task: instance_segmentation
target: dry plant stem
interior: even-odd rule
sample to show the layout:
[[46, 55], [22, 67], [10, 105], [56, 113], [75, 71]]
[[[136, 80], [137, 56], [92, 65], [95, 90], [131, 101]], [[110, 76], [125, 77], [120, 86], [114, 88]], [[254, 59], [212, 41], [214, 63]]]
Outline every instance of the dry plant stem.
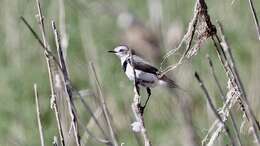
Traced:
[[64, 76], [65, 79], [66, 77], [66, 80], [64, 80], [69, 82], [64, 84], [70, 84], [69, 81], [68, 73], [67, 68], [65, 62], [64, 54], [62, 48], [60, 40], [60, 36], [56, 28], [55, 22], [53, 20], [52, 22], [52, 28], [54, 33], [56, 45], [57, 50], [59, 59], [59, 65], [61, 66], [61, 70]]
[[[223, 29], [220, 23], [219, 22], [221, 36], [222, 38], [222, 43], [220, 40], [218, 36], [216, 36], [218, 42], [220, 45], [221, 43], [220, 48], [225, 55], [224, 56], [228, 63], [230, 69], [234, 75], [236, 83], [237, 84], [238, 84], [241, 94], [241, 99], [244, 105], [247, 112], [246, 113], [248, 118], [250, 118], [254, 121], [252, 121], [253, 127], [257, 128], [256, 129], [256, 132], [259, 132], [260, 128], [259, 123], [254, 115], [250, 105], [249, 104], [242, 82], [238, 73], [232, 53], [228, 43], [223, 33]], [[256, 137], [259, 137], [259, 134], [256, 134]]]
[[[51, 85], [52, 97], [51, 99], [53, 100], [52, 103], [52, 108], [54, 111], [56, 117], [58, 128], [60, 138], [62, 146], [66, 145], [65, 144], [64, 140], [63, 131], [61, 125], [60, 117], [56, 101], [56, 96], [54, 92], [52, 76], [51, 70], [49, 70], [49, 76], [51, 83], [50, 81]], [[45, 46], [39, 37], [36, 33], [32, 28], [30, 24], [28, 23], [24, 17], [21, 17], [21, 19], [25, 24], [42, 47], [44, 49], [46, 57], [50, 59], [54, 59], [56, 65], [61, 69], [61, 67], [56, 58], [54, 57], [56, 56], [53, 56], [51, 51], [48, 51], [47, 46]]]
[[37, 17], [39, 18], [39, 24], [42, 36], [44, 46], [48, 49], [48, 47], [46, 46], [48, 46], [45, 35], [45, 31], [44, 18], [42, 14], [42, 12], [39, 0], [36, 0], [36, 2], [38, 13]]
[[31, 26], [23, 16], [20, 17], [20, 18], [24, 23], [33, 35], [38, 42], [42, 47], [44, 50], [45, 52], [45, 48], [47, 51], [47, 47], [46, 49], [45, 46], [41, 39], [40, 38], [37, 34], [33, 29]]
[[108, 108], [105, 101], [102, 91], [100, 83], [98, 79], [96, 71], [94, 66], [92, 62], [90, 62], [90, 66], [92, 71], [93, 71], [94, 77], [98, 88], [99, 94], [100, 99], [99, 99], [101, 103], [102, 109], [103, 112], [108, 126], [111, 138], [113, 145], [114, 146], [119, 146], [118, 141], [117, 141], [115, 132], [112, 125], [112, 122], [110, 118]]
[[221, 44], [220, 46], [222, 50], [225, 55], [227, 61], [231, 70], [234, 75], [236, 83], [238, 86], [240, 90], [241, 94], [241, 98], [240, 98], [245, 108], [245, 113], [251, 124], [252, 125], [254, 134], [258, 144], [260, 144], [260, 128], [259, 123], [256, 118], [250, 106], [242, 83], [235, 65], [234, 59], [230, 48], [225, 38], [223, 33], [223, 29], [220, 23], [220, 31], [222, 38], [222, 43], [220, 40], [218, 36], [216, 36], [218, 43]]
[[61, 67], [54, 55], [52, 53], [46, 41], [44, 27], [44, 23], [42, 14], [40, 4], [38, 0], [36, 0], [38, 11], [38, 17], [40, 20], [39, 24], [41, 32], [42, 32], [43, 42], [41, 40], [36, 33], [29, 24], [22, 16], [21, 18], [22, 20], [37, 40], [44, 50], [45, 57], [46, 59], [49, 76], [51, 92], [52, 108], [54, 110], [58, 126], [58, 129], [60, 137], [61, 143], [63, 146], [65, 145], [63, 131], [61, 125], [61, 123], [58, 108], [56, 102], [56, 97], [54, 89], [53, 80], [53, 72], [51, 68], [51, 64], [55, 64], [56, 65], [61, 69]]
[[[221, 50], [221, 46], [219, 42], [219, 45], [216, 40], [215, 41], [214, 37], [211, 37], [214, 43], [214, 45], [216, 49], [220, 60], [223, 66], [226, 73], [227, 73], [227, 77], [231, 80], [233, 79], [234, 75], [233, 75], [231, 70], [229, 64], [225, 58], [226, 58], [226, 56], [223, 52], [223, 50]], [[248, 120], [249, 119], [247, 115], [247, 112], [243, 110], [242, 109], [242, 113], [243, 111], [246, 116]], [[243, 109], [244, 109], [244, 104], [242, 101], [240, 104]], [[232, 86], [234, 86], [235, 88], [236, 84], [236, 83], [231, 82]], [[231, 115], [231, 110], [230, 113]]]
[[203, 82], [200, 78], [200, 76], [196, 73], [198, 72], [195, 72], [195, 76], [201, 88], [204, 93], [211, 108], [213, 112], [218, 119], [223, 125], [227, 134], [230, 139], [233, 146], [236, 146], [234, 138], [233, 138], [227, 125], [222, 119], [220, 115], [219, 115], [217, 110], [213, 104], [213, 103], [209, 94]]
[[[54, 111], [57, 123], [59, 134], [60, 139], [61, 143], [62, 146], [65, 146], [65, 142], [64, 135], [62, 127], [60, 115], [57, 103], [57, 98], [54, 88], [52, 87], [54, 87], [53, 83], [54, 85], [53, 75], [50, 71], [49, 74], [49, 75], [51, 87], [52, 97], [51, 99], [53, 100], [52, 103], [52, 108]], [[57, 66], [60, 66], [57, 61], [55, 62]], [[48, 56], [45, 57], [49, 58]], [[50, 65], [48, 64], [47, 64], [48, 66]]]
[[37, 86], [38, 85], [34, 84], [34, 91], [35, 97], [36, 107], [37, 117], [39, 132], [40, 134], [41, 146], [44, 146], [44, 142], [45, 144], [44, 139], [43, 128], [42, 127], [40, 115], [39, 103], [38, 96]]
[[[215, 81], [215, 83], [216, 83], [221, 95], [221, 99], [223, 100], [224, 103], [226, 100], [226, 96], [225, 96], [220, 84], [220, 83], [215, 72], [214, 65], [213, 67], [213, 63], [210, 57], [207, 55], [208, 62], [211, 70], [211, 72]], [[235, 121], [233, 113], [231, 109], [230, 110], [230, 117], [232, 124], [233, 125], [235, 134], [237, 138], [238, 144], [240, 146], [242, 146], [241, 138], [239, 132], [237, 125]]]
[[62, 146], [64, 146], [65, 145], [63, 131], [61, 125], [61, 123], [59, 115], [58, 108], [56, 102], [56, 97], [53, 84], [54, 83], [53, 79], [53, 75], [51, 67], [51, 63], [53, 63], [55, 62], [55, 58], [52, 54], [52, 56], [49, 56], [50, 53], [48, 52], [51, 52], [50, 48], [48, 46], [45, 35], [45, 30], [43, 17], [41, 9], [39, 0], [36, 0], [37, 9], [38, 9], [39, 24], [42, 36], [43, 44], [44, 45], [43, 47], [45, 50], [45, 57], [47, 64], [48, 71], [50, 84], [51, 92], [51, 96], [53, 101], [54, 99], [54, 105], [53, 105], [55, 113], [58, 126], [59, 133]]
[[132, 106], [132, 110], [134, 114], [136, 122], [139, 122], [141, 125], [141, 134], [142, 134], [145, 145], [146, 146], [150, 146], [152, 145], [150, 139], [149, 140], [148, 134], [145, 128], [143, 112], [144, 112], [145, 107], [144, 106], [142, 110], [141, 111], [142, 106], [141, 108], [141, 96], [139, 94], [139, 87], [138, 87], [136, 79], [136, 75], [135, 68], [132, 62], [133, 62], [133, 57], [131, 49], [130, 52], [130, 62], [132, 66], [134, 74], [134, 92], [135, 94], [133, 100]]
[[224, 92], [221, 87], [220, 83], [215, 72], [215, 67], [214, 69], [213, 63], [209, 55], [207, 53], [207, 57], [208, 61], [211, 71], [211, 73], [218, 88], [220, 92], [222, 100], [226, 101], [225, 100], [225, 97]]
[[222, 50], [223, 50], [223, 54], [224, 53], [226, 58], [225, 58], [229, 64], [230, 68], [232, 71], [237, 81], [237, 83], [239, 87], [241, 90], [242, 94], [245, 99], [246, 104], [248, 104], [248, 101], [246, 93], [244, 87], [240, 78], [239, 74], [235, 65], [235, 63], [231, 50], [227, 41], [225, 37], [223, 32], [223, 28], [220, 22], [217, 24], [219, 24], [220, 32], [222, 40], [221, 42], [218, 36], [216, 36], [216, 37], [218, 41], [218, 44], [219, 42]]
[[78, 126], [78, 121], [76, 113], [76, 109], [72, 98], [72, 87], [70, 86], [70, 82], [69, 78], [68, 73], [65, 62], [62, 49], [60, 43], [60, 37], [56, 28], [55, 23], [56, 22], [52, 21], [52, 28], [54, 33], [56, 44], [57, 49], [59, 56], [59, 61], [61, 68], [62, 74], [64, 79], [66, 91], [68, 95], [67, 98], [68, 107], [70, 114], [72, 125], [74, 133], [75, 139], [77, 146], [80, 146], [80, 138]]
[[260, 39], [260, 27], [257, 15], [256, 16], [256, 12], [253, 1], [252, 0], [248, 0], [250, 7], [251, 12], [253, 16], [254, 21], [257, 33], [258, 39], [259, 41]]
[[[230, 63], [230, 60], [228, 60], [223, 48], [221, 44], [221, 42], [218, 36], [216, 34], [212, 39], [219, 55], [222, 63], [226, 72], [232, 71], [231, 72], [234, 77], [235, 81], [235, 84], [239, 87], [239, 91], [241, 94], [240, 98], [241, 102], [242, 105], [245, 110], [244, 112], [247, 118], [251, 124], [253, 128], [253, 132], [255, 137], [256, 137], [257, 143], [260, 144], [259, 131], [259, 124], [255, 116], [254, 115], [252, 110], [247, 100], [246, 95], [242, 88], [241, 87], [242, 84], [240, 79], [238, 79], [238, 74], [234, 72], [234, 67], [233, 69], [234, 65], [232, 61], [232, 66]], [[223, 54], [225, 55], [221, 55], [221, 51]], [[228, 45], [226, 44], [225, 44], [226, 46]]]

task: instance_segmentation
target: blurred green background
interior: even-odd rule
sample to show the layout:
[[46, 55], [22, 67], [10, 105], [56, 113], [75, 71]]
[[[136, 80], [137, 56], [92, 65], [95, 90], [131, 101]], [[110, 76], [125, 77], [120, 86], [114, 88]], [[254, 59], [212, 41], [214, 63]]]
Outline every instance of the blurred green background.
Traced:
[[[79, 90], [88, 89], [93, 90], [93, 79], [90, 74], [89, 65], [90, 60], [95, 64], [111, 114], [119, 137], [119, 141], [127, 146], [137, 145], [130, 126], [132, 119], [131, 104], [133, 95], [131, 83], [122, 72], [118, 58], [105, 52], [120, 44], [127, 44], [144, 56], [156, 66], [159, 67], [162, 56], [168, 51], [176, 47], [186, 31], [189, 22], [193, 15], [194, 0], [71, 0], [64, 0], [65, 12], [65, 23], [68, 42], [67, 54], [69, 70], [73, 85]], [[41, 145], [37, 126], [35, 104], [32, 84], [37, 83], [39, 89], [42, 118], [46, 143], [50, 146], [54, 135], [58, 136], [54, 115], [50, 108], [50, 92], [47, 68], [41, 47], [18, 17], [24, 16], [40, 35], [36, 19], [37, 8], [34, 0], [0, 0], [0, 78], [0, 145], [7, 146], [30, 146]], [[256, 36], [256, 31], [247, 1], [231, 0], [211, 0], [207, 1], [209, 13], [214, 24], [218, 19], [223, 25], [226, 36], [233, 51], [237, 66], [247, 92], [249, 99], [254, 111], [259, 119], [260, 115], [259, 97], [260, 93], [260, 58], [260, 42]], [[195, 70], [199, 72], [206, 84], [217, 106], [222, 107], [219, 93], [213, 79], [205, 55], [209, 54], [212, 58], [223, 89], [227, 90], [227, 79], [218, 59], [211, 41], [207, 41], [202, 47], [197, 55], [180, 67], [169, 73], [183, 89], [187, 89], [192, 97], [192, 113], [196, 131], [201, 138], [205, 136], [208, 129], [215, 119], [209, 108], [207, 108], [207, 103], [193, 75]], [[177, 100], [163, 88], [154, 88], [152, 92], [152, 96], [145, 114], [146, 126], [153, 144], [156, 146], [185, 145], [185, 135]], [[55, 48], [54, 38], [51, 29], [51, 19], [60, 24], [59, 15], [60, 6], [58, 0], [45, 0], [41, 2], [46, 25], [46, 32], [51, 48]], [[251, 137], [247, 130], [242, 135], [242, 140], [245, 145], [253, 145]], [[234, 106], [234, 111], [239, 127], [241, 123], [241, 113], [238, 106]], [[174, 64], [181, 54], [177, 53], [169, 57], [168, 64]], [[88, 122], [88, 117], [80, 106], [78, 111], [82, 117], [82, 121]], [[257, 14], [260, 15], [260, 2], [256, 1]], [[91, 145], [101, 145], [94, 142], [87, 142]], [[224, 145], [226, 141], [224, 136], [224, 142], [215, 145]], [[95, 127], [90, 130], [95, 131]]]

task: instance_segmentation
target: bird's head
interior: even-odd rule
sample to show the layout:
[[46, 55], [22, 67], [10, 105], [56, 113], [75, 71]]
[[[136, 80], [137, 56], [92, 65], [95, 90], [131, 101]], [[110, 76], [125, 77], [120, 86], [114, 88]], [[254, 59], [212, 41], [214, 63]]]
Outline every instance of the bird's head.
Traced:
[[124, 57], [128, 55], [129, 55], [129, 48], [126, 46], [118, 46], [116, 47], [115, 47], [113, 51], [109, 51], [107, 52], [113, 53], [119, 57], [120, 58]]

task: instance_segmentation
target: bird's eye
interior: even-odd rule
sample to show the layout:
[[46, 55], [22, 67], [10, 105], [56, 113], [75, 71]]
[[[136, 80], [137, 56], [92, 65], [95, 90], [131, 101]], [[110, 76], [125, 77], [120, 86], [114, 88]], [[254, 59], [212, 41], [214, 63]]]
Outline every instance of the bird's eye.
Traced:
[[120, 48], [119, 52], [123, 52], [125, 50], [121, 49]]

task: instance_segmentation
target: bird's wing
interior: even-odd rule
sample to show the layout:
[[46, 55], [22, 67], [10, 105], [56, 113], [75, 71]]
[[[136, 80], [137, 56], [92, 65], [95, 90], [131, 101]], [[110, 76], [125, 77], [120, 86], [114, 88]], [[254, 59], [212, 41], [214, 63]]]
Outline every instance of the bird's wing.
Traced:
[[133, 64], [135, 68], [135, 69], [143, 71], [148, 73], [157, 74], [158, 70], [158, 69], [151, 65], [146, 61], [139, 57], [135, 55], [133, 55]]

